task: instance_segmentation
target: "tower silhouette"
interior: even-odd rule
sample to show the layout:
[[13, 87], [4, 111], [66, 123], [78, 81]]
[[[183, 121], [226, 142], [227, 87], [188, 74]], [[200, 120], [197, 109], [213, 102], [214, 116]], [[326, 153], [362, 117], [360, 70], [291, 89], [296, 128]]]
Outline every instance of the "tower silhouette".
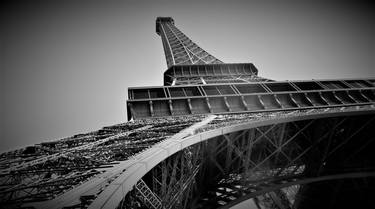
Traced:
[[[201, 48], [178, 29], [171, 17], [157, 17], [156, 22], [156, 33], [161, 37], [168, 68], [164, 73], [164, 85], [149, 87], [128, 87], [127, 115], [129, 122], [106, 127], [96, 131], [49, 142], [45, 142], [0, 155], [0, 201], [4, 208], [161, 208], [235, 208], [242, 204], [259, 208], [316, 208], [370, 205], [371, 195], [374, 189], [375, 166], [373, 160], [375, 116], [375, 79], [318, 80], [298, 81], [276, 81], [258, 76], [258, 69], [251, 63], [224, 63]], [[344, 203], [337, 197], [346, 198]]]

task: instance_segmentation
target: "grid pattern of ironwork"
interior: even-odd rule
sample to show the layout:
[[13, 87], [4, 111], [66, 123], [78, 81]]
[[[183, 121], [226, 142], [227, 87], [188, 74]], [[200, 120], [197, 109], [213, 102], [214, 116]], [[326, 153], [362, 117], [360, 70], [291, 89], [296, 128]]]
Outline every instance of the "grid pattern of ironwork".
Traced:
[[[157, 165], [142, 178], [166, 208], [228, 208], [242, 201], [252, 198], [259, 204], [266, 208], [292, 208], [295, 199], [301, 185], [322, 180], [349, 178], [375, 177], [374, 167], [357, 165], [363, 171], [359, 173], [350, 161], [360, 150], [368, 148], [369, 139], [373, 138], [374, 134], [371, 130], [375, 119], [373, 114], [361, 116], [347, 116], [343, 115], [339, 117], [319, 118], [274, 124], [225, 133], [193, 145], [169, 157]], [[240, 124], [246, 121], [268, 120], [272, 118], [279, 118], [302, 115], [322, 114], [337, 111], [343, 113], [349, 111], [341, 108], [329, 108], [325, 110], [293, 111], [286, 113], [281, 112], [271, 113], [218, 115], [199, 131], [203, 133], [218, 128], [229, 129], [234, 124]], [[140, 200], [133, 199], [133, 202], [129, 202], [133, 193], [129, 192], [121, 204], [121, 208], [132, 208], [131, 204]], [[192, 169], [184, 170], [189, 163], [199, 168], [196, 174]], [[187, 182], [180, 176], [192, 176], [196, 179]], [[171, 196], [176, 196], [177, 200], [173, 205], [169, 205]], [[186, 153], [190, 153], [190, 157], [186, 158]], [[360, 164], [366, 165], [367, 161]], [[341, 163], [336, 163], [337, 159]], [[142, 205], [142, 201], [137, 203]]]
[[[123, 171], [121, 163], [161, 141], [202, 120], [202, 116], [193, 117], [167, 118], [161, 118], [157, 120], [142, 120], [105, 127], [97, 131], [76, 135], [58, 140], [46, 142], [13, 151], [0, 154], [0, 201], [5, 207], [15, 208], [25, 203], [42, 202], [45, 208], [56, 207], [56, 197], [69, 199], [65, 204], [73, 208], [87, 207], [103, 189]], [[83, 189], [86, 193], [80, 193]]]
[[[371, 134], [371, 125], [375, 120], [374, 116], [366, 117], [341, 117], [326, 119], [317, 119], [269, 125], [223, 135], [211, 140], [209, 160], [218, 172], [210, 179], [217, 179], [215, 184], [210, 186], [198, 200], [194, 208], [218, 208], [223, 206], [229, 208], [239, 202], [238, 197], [242, 200], [259, 196], [272, 192], [278, 192], [278, 198], [286, 196], [285, 191], [279, 189], [318, 180], [317, 177], [322, 178], [322, 174], [328, 170], [330, 175], [348, 173], [350, 166], [342, 170], [338, 168], [329, 170], [330, 159], [339, 158], [341, 164], [349, 166], [344, 163], [349, 160], [349, 156], [354, 155], [363, 144], [351, 142], [358, 140], [365, 142]], [[288, 200], [280, 208], [291, 208], [293, 203]], [[373, 176], [375, 172], [359, 174], [361, 176]], [[221, 122], [233, 117], [229, 115], [219, 119]], [[342, 148], [349, 143], [352, 149]], [[214, 119], [211, 123], [215, 123]]]

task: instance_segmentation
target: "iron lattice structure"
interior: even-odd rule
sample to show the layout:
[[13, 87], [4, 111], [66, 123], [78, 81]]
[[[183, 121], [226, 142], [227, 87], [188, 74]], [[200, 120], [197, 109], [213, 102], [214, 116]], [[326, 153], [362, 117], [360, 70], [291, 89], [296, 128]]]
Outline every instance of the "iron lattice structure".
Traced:
[[178, 29], [171, 17], [159, 17], [156, 21], [156, 32], [161, 36], [168, 68], [164, 73], [164, 86], [129, 88], [127, 108], [129, 122], [106, 127], [96, 131], [44, 143], [0, 154], [0, 195], [1, 207], [8, 208], [163, 208], [235, 208], [245, 204], [249, 207], [260, 208], [305, 208], [340, 207], [340, 201], [336, 201], [338, 197], [354, 201], [344, 201], [346, 206], [370, 206], [371, 196], [374, 192], [374, 150], [375, 105], [375, 79], [318, 80], [298, 81], [275, 81], [258, 76], [258, 69], [252, 63], [224, 63], [199, 47]]

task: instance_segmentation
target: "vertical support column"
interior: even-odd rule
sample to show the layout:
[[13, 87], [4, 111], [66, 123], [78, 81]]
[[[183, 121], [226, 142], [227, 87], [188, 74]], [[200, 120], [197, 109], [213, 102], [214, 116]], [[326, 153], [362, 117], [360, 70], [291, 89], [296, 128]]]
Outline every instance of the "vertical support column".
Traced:
[[191, 103], [191, 99], [189, 97], [187, 100], [188, 107], [191, 114], [194, 114]]
[[288, 95], [294, 105], [298, 107], [301, 107], [295, 100], [290, 92]]
[[243, 95], [242, 97], [241, 95], [241, 101], [246, 110], [249, 110], [248, 104], [246, 102]]
[[229, 112], [233, 112], [232, 111], [229, 104], [227, 100], [227, 97], [225, 96], [224, 95], [223, 99], [227, 109]]
[[169, 108], [169, 110], [172, 116], [174, 115], [173, 107], [172, 102], [172, 100], [168, 100]]
[[207, 107], [208, 107], [210, 113], [213, 113], [212, 108], [210, 104], [209, 99], [207, 96], [205, 99]]
[[261, 105], [263, 108], [263, 109], [267, 109], [266, 108], [263, 101], [262, 102], [261, 95], [257, 95], [258, 100]]
[[154, 115], [153, 102], [151, 101], [149, 101], [149, 106], [151, 117], [154, 117]]

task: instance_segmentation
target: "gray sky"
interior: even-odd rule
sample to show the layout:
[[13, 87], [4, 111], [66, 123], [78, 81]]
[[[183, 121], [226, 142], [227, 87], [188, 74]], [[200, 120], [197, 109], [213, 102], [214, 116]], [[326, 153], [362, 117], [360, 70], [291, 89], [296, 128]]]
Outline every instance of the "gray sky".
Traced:
[[162, 73], [167, 68], [160, 38], [155, 32], [155, 20], [157, 16], [170, 16], [174, 18], [176, 26], [200, 46], [224, 62], [252, 62], [258, 67], [260, 76], [278, 80], [333, 78], [375, 77], [374, 28], [374, 16], [372, 7], [363, 3], [338, 1], [334, 2], [326, 2], [278, 1], [188, 1], [79, 1], [29, 1], [8, 4], [3, 8], [1, 22], [1, 124], [0, 152], [37, 143], [95, 130], [105, 126], [126, 121], [125, 103], [127, 96], [127, 87], [134, 86], [162, 85]]

